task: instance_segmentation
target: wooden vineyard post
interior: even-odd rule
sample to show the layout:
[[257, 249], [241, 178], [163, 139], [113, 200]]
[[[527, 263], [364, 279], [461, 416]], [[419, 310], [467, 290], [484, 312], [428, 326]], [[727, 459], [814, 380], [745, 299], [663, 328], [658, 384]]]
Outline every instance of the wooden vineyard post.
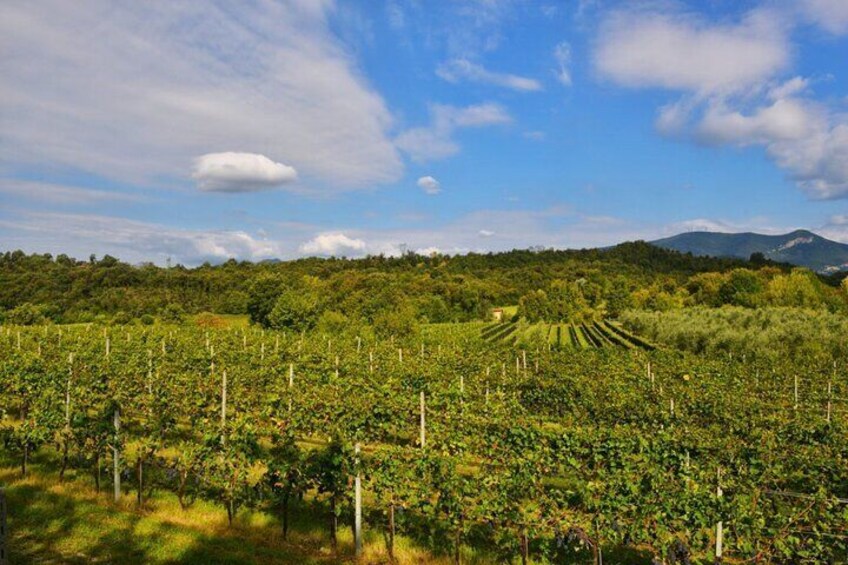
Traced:
[[369, 351], [369, 373], [373, 374], [374, 370], [373, 357], [373, 351]]
[[522, 360], [523, 370], [526, 371], [527, 369], [527, 359], [526, 350], [522, 350]]
[[8, 550], [6, 542], [7, 538], [7, 515], [6, 494], [4, 488], [0, 488], [0, 565], [9, 565], [8, 556]]
[[424, 391], [420, 391], [420, 445], [423, 450], [425, 447], [426, 440], [425, 423], [425, 395]]
[[[716, 536], [715, 555], [717, 564], [721, 562], [723, 553], [723, 521], [719, 520], [716, 526]], [[721, 486], [721, 468], [719, 467], [717, 474], [717, 497], [721, 500], [723, 493]]]
[[360, 443], [355, 444], [355, 467], [356, 471], [355, 482], [355, 522], [354, 526], [355, 544], [355, 554], [358, 559], [362, 554], [362, 508], [361, 485], [361, 478], [359, 454], [360, 454]]
[[335, 358], [335, 378], [338, 379], [339, 375], [339, 358], [338, 354]]
[[402, 364], [403, 364], [403, 349], [401, 348], [398, 349], [398, 353], [399, 363]]
[[357, 353], [360, 353], [361, 347], [361, 337], [359, 336], [357, 336]]
[[114, 500], [116, 503], [120, 501], [121, 491], [120, 462], [120, 448], [119, 444], [120, 440], [120, 408], [116, 407], [114, 411], [113, 420], [114, 430], [115, 434], [113, 450], [113, 474]]
[[21, 334], [19, 329], [17, 332], [17, 349], [20, 350], [21, 348]]
[[105, 340], [105, 357], [109, 358], [111, 349], [110, 344], [110, 338], [107, 336]]

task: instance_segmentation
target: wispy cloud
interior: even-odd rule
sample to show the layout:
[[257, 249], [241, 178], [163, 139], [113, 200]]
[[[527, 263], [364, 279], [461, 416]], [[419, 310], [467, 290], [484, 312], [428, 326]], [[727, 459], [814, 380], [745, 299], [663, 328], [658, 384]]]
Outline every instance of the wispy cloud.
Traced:
[[495, 72], [488, 70], [481, 65], [462, 58], [457, 58], [444, 63], [438, 66], [436, 73], [440, 78], [452, 83], [458, 83], [464, 81], [487, 84], [506, 88], [517, 91], [530, 92], [542, 90], [542, 84], [537, 80], [512, 74]]
[[88, 204], [100, 202], [123, 202], [130, 203], [148, 201], [148, 197], [140, 194], [130, 193], [114, 190], [101, 190], [89, 188], [55, 183], [19, 180], [15, 179], [0, 179], [0, 193], [36, 201], [47, 204]]
[[336, 190], [354, 189], [397, 180], [404, 167], [389, 134], [393, 119], [382, 98], [369, 84], [342, 43], [333, 35], [328, 22], [335, 3], [286, 0], [233, 6], [230, 2], [180, 3], [115, 3], [103, 0], [80, 3], [46, 0], [5, 5], [0, 20], [0, 75], [0, 105], [3, 109], [3, 129], [0, 139], [2, 159], [21, 165], [61, 165], [123, 182], [157, 184], [164, 178], [188, 181], [193, 157], [233, 149], [282, 157], [308, 179]]
[[452, 138], [457, 129], [509, 124], [513, 119], [500, 104], [490, 103], [460, 107], [445, 105], [432, 105], [431, 110], [431, 125], [424, 127], [411, 128], [401, 133], [396, 139], [397, 146], [417, 161], [428, 161], [452, 156], [460, 151], [459, 144]]

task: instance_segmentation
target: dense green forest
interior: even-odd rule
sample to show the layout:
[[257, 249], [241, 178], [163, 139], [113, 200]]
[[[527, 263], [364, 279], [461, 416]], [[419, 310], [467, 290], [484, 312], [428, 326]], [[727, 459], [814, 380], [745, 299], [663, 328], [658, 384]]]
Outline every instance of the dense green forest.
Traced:
[[28, 255], [19, 250], [0, 255], [0, 316], [9, 323], [29, 324], [50, 321], [61, 323], [100, 321], [124, 324], [134, 321], [151, 323], [154, 317], [175, 322], [185, 315], [206, 312], [221, 314], [249, 314], [253, 322], [269, 327], [310, 328], [320, 323], [331, 328], [341, 323], [392, 323], [465, 321], [486, 318], [492, 306], [522, 303], [521, 315], [533, 320], [582, 316], [615, 316], [627, 309], [666, 310], [694, 304], [755, 306], [763, 304], [821, 307], [834, 311], [846, 308], [843, 293], [834, 287], [835, 281], [754, 256], [750, 261], [698, 257], [655, 247], [643, 242], [633, 242], [602, 250], [518, 250], [502, 253], [422, 256], [412, 253], [399, 257], [374, 256], [361, 259], [330, 258], [258, 263], [230, 261], [217, 265], [159, 267], [152, 264], [131, 265], [109, 256], [81, 261], [62, 255]]

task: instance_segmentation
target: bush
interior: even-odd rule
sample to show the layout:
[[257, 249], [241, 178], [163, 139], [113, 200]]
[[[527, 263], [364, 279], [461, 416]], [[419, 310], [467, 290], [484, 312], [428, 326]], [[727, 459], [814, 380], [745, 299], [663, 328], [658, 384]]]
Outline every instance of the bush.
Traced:
[[375, 316], [373, 323], [375, 331], [378, 335], [384, 338], [394, 336], [398, 338], [405, 338], [412, 337], [418, 334], [419, 330], [419, 325], [416, 316], [415, 309], [409, 305], [404, 305], [391, 310], [386, 310]]
[[268, 325], [275, 329], [290, 329], [296, 331], [308, 330], [315, 326], [319, 315], [319, 303], [315, 294], [307, 290], [297, 289], [289, 289], [279, 295], [268, 317]]
[[144, 325], [149, 326], [154, 324], [155, 320], [153, 316], [149, 314], [145, 314], [140, 317], [140, 322]]
[[222, 328], [227, 326], [226, 320], [221, 316], [208, 312], [202, 312], [195, 317], [195, 324], [200, 327], [209, 328]]
[[165, 306], [160, 313], [160, 317], [163, 322], [177, 324], [182, 323], [185, 313], [183, 309], [179, 304], [172, 303]]
[[317, 325], [318, 330], [324, 333], [333, 335], [342, 333], [346, 331], [350, 325], [350, 321], [346, 315], [336, 311], [325, 311], [318, 320]]
[[46, 320], [42, 308], [30, 303], [25, 303], [5, 312], [5, 321], [7, 324], [20, 325], [35, 325], [44, 323]]
[[129, 324], [132, 320], [132, 316], [124, 311], [118, 311], [113, 317], [111, 322], [115, 325], [125, 325]]

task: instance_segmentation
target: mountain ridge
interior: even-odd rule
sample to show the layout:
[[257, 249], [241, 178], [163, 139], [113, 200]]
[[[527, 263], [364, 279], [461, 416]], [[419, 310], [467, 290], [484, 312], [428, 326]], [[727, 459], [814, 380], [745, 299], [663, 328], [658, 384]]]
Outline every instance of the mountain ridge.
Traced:
[[686, 232], [649, 242], [659, 247], [702, 256], [729, 257], [748, 259], [753, 253], [761, 253], [766, 259], [808, 268], [821, 273], [831, 273], [848, 270], [848, 245], [830, 240], [806, 229], [800, 229], [779, 235], [769, 235], [752, 232], [731, 233], [700, 231]]

